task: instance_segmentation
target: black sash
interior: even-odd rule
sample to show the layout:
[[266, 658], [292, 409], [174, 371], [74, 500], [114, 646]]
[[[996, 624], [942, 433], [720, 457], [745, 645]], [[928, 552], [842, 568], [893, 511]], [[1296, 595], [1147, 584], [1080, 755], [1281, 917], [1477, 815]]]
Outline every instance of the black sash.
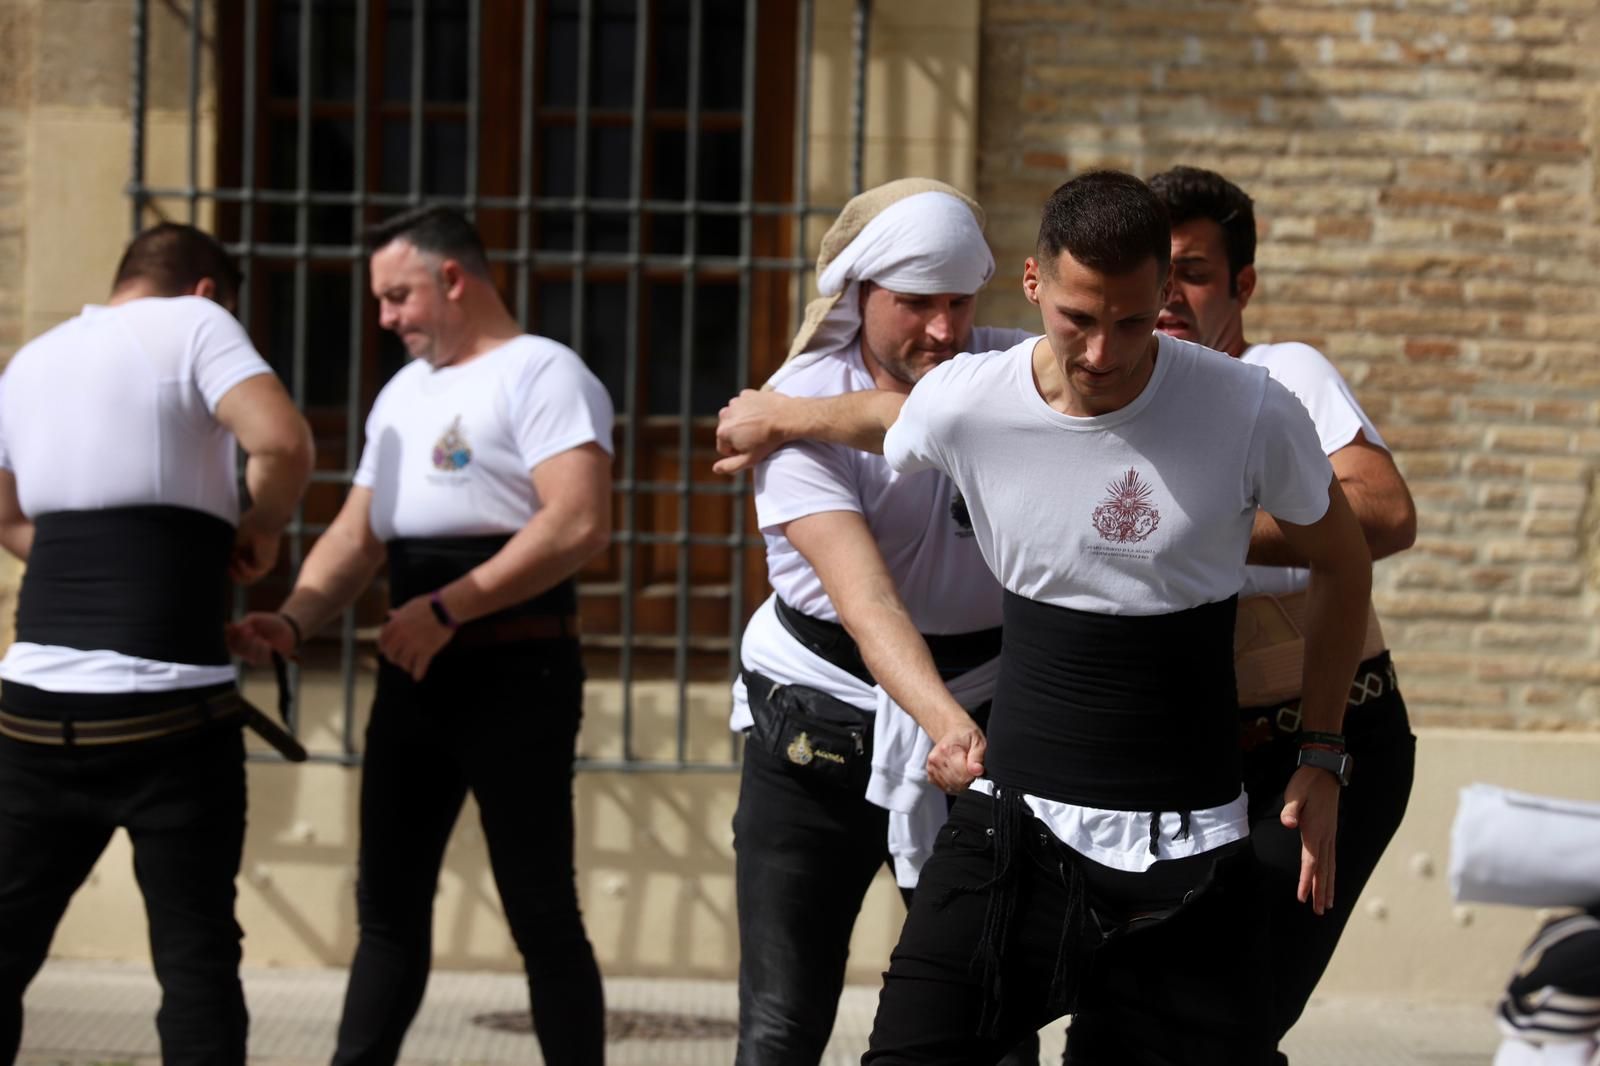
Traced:
[[[801, 613], [779, 597], [775, 602], [777, 617], [786, 630], [810, 651], [869, 685], [877, 684], [862, 657], [858, 644], [840, 623], [820, 619]], [[1001, 628], [997, 628], [953, 634], [923, 634], [942, 677], [947, 681], [994, 658], [1001, 650]]]
[[235, 538], [234, 526], [213, 515], [178, 506], [150, 505], [95, 510], [54, 512], [36, 516], [34, 538], [20, 591], [17, 614], [17, 641], [87, 650], [107, 650], [157, 661], [208, 666], [225, 666], [230, 662], [222, 630], [227, 617], [230, 584], [227, 572]]
[[1239, 796], [1241, 775], [1232, 651], [1236, 598], [1169, 614], [1149, 616], [1105, 615], [1052, 606], [1005, 593], [1004, 647], [988, 737], [987, 773], [998, 785], [1061, 802], [1112, 810], [1188, 812], [1226, 804]]
[[[501, 550], [511, 538], [508, 534], [438, 538], [397, 538], [386, 543], [391, 605], [398, 606], [419, 595], [425, 595], [460, 578]], [[575, 580], [568, 578], [532, 598], [466, 624], [471, 625], [529, 616], [565, 617], [577, 614], [577, 593]]]

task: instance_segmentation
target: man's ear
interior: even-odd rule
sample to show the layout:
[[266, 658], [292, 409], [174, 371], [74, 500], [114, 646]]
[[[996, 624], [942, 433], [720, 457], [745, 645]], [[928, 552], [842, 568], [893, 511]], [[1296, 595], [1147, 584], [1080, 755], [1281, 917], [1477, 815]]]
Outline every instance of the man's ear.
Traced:
[[439, 276], [441, 287], [446, 298], [452, 300], [460, 300], [464, 294], [466, 282], [466, 273], [459, 261], [451, 258], [445, 258], [441, 263], [439, 270]]
[[1240, 270], [1235, 282], [1236, 295], [1241, 311], [1247, 306], [1256, 289], [1257, 281], [1257, 275], [1253, 265], [1248, 265]]
[[1038, 305], [1040, 301], [1038, 292], [1040, 284], [1040, 271], [1038, 261], [1031, 256], [1026, 259], [1024, 266], [1023, 287], [1025, 295], [1031, 303]]
[[202, 277], [187, 294], [197, 296], [217, 302], [217, 286], [215, 280], [209, 277]]

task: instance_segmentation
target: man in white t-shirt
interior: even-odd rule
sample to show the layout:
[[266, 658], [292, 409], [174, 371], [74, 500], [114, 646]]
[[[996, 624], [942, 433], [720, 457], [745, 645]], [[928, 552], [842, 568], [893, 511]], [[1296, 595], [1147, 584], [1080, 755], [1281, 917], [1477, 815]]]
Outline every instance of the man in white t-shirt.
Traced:
[[[127, 832], [149, 921], [152, 962], [163, 993], [156, 1021], [165, 1064], [243, 1066], [249, 1020], [238, 976], [242, 932], [234, 918], [235, 885], [245, 831], [246, 785], [241, 725], [249, 711], [238, 695], [223, 635], [230, 583], [252, 583], [276, 564], [280, 537], [310, 476], [312, 451], [309, 427], [231, 312], [241, 278], [222, 245], [193, 227], [168, 223], [145, 230], [128, 245], [105, 306], [92, 306], [21, 348], [0, 377], [0, 545], [28, 563], [19, 598], [16, 638], [0, 665], [0, 1064], [13, 1062], [21, 1036], [23, 992], [41, 964], [69, 900], [119, 827]], [[242, 447], [251, 505], [240, 513], [235, 452]]]
[[454, 210], [426, 207], [387, 221], [372, 234], [371, 283], [383, 327], [397, 332], [413, 359], [381, 391], [367, 421], [365, 447], [346, 504], [308, 554], [292, 592], [277, 613], [252, 613], [230, 632], [236, 651], [252, 661], [292, 649], [349, 605], [387, 561], [391, 610], [379, 636], [380, 667], [363, 762], [358, 913], [360, 932], [333, 1061], [337, 1064], [393, 1064], [423, 995], [431, 958], [432, 904], [447, 841], [469, 789], [477, 801], [497, 888], [528, 975], [535, 1027], [545, 1062], [558, 1066], [592, 1066], [603, 1061], [604, 1013], [600, 974], [582, 923], [575, 886], [572, 781], [584, 677], [578, 646], [576, 571], [609, 543], [613, 411], [606, 390], [573, 351], [553, 341], [523, 333], [494, 287], [482, 243], [471, 225]]
[[[1284, 790], [1295, 767], [1304, 651], [1303, 628], [1308, 577], [1304, 557], [1294, 552], [1269, 514], [1257, 512], [1234, 642], [1246, 789], [1251, 799], [1252, 842], [1267, 884], [1262, 919], [1270, 929], [1267, 1007], [1278, 1037], [1295, 1024], [1322, 974], [1364, 886], [1405, 813], [1414, 773], [1415, 741], [1377, 618], [1369, 612], [1364, 654], [1345, 710], [1343, 737], [1354, 767], [1350, 785], [1341, 793], [1335, 904], [1319, 916], [1295, 904], [1285, 886], [1297, 875], [1298, 851], [1294, 835], [1277, 821]], [[1299, 343], [1250, 344], [1241, 318], [1256, 288], [1256, 225], [1251, 198], [1218, 173], [1180, 165], [1149, 179], [1173, 221], [1171, 288], [1156, 327], [1170, 336], [1199, 343], [1265, 369], [1302, 401], [1316, 426], [1319, 439], [1376, 560], [1411, 546], [1417, 517], [1408, 489], [1382, 439], [1336, 369], [1315, 348]], [[1074, 1021], [1075, 1041], [1105, 1022], [1090, 1005]]]
[[[873, 875], [892, 858], [900, 885], [910, 889], [947, 809], [943, 796], [922, 771], [927, 747], [912, 721], [876, 683], [901, 677], [903, 695], [922, 680], [976, 709], [992, 692], [999, 646], [1000, 589], [984, 564], [962, 504], [947, 477], [935, 471], [898, 475], [880, 457], [837, 444], [801, 443], [783, 450], [756, 471], [755, 502], [774, 593], [748, 623], [741, 649], [743, 675], [735, 682], [732, 726], [748, 735], [734, 825], [740, 945], [740, 1025], [736, 1062], [753, 1066], [816, 1066], [832, 1032], [853, 927]], [[789, 396], [830, 396], [878, 388], [903, 396], [924, 374], [963, 350], [1007, 346], [1026, 334], [973, 326], [976, 294], [994, 272], [979, 206], [948, 184], [902, 178], [850, 200], [824, 239], [817, 271], [820, 291], [785, 363], [767, 387]]]
[[1095, 171], [1063, 185], [1045, 206], [1037, 258], [1028, 261], [1023, 288], [1042, 313], [1046, 333], [1003, 352], [961, 356], [926, 375], [908, 398], [864, 393], [848, 438], [870, 446], [870, 424], [890, 428], [881, 443], [890, 466], [902, 473], [931, 467], [949, 474], [965, 500], [983, 556], [1004, 587], [1005, 647], [987, 736], [951, 700], [903, 700], [936, 742], [928, 766], [938, 784], [961, 793], [924, 873], [886, 978], [867, 1063], [991, 1062], [1014, 1038], [1092, 996], [1117, 1008], [1118, 1027], [1077, 1050], [1085, 1063], [1262, 1064], [1273, 1046], [1259, 1018], [1262, 949], [1240, 765], [1231, 656], [1235, 601], [1256, 510], [1270, 512], [1313, 571], [1302, 709], [1306, 735], [1280, 817], [1302, 837], [1297, 897], [1321, 913], [1331, 904], [1338, 791], [1347, 769], [1336, 735], [1359, 652], [1370, 579], [1370, 556], [1302, 405], [1262, 370], [1153, 332], [1168, 274], [1170, 231], [1165, 210], [1146, 185], [1128, 175]]

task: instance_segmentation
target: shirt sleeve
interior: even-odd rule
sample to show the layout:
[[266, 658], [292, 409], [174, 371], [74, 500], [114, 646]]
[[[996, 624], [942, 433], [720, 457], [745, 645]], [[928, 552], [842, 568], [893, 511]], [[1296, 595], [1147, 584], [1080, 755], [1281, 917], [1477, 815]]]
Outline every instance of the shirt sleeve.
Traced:
[[1309, 525], [1321, 519], [1327, 511], [1333, 470], [1306, 410], [1285, 386], [1269, 377], [1267, 381], [1251, 444], [1250, 463], [1254, 499], [1259, 507], [1278, 519], [1298, 525]]
[[1378, 431], [1361, 407], [1340, 373], [1322, 353], [1307, 345], [1295, 343], [1275, 346], [1272, 357], [1264, 364], [1273, 378], [1281, 383], [1300, 400], [1310, 414], [1325, 453], [1330, 455], [1352, 443], [1358, 431], [1372, 444], [1388, 450]]
[[805, 441], [783, 446], [755, 469], [755, 502], [758, 524], [764, 533], [773, 532], [788, 522], [813, 514], [838, 511], [864, 513], [854, 475], [852, 453], [843, 446]]
[[5, 375], [0, 372], [0, 469], [14, 472], [14, 467], [9, 452], [9, 448], [6, 437], [6, 429], [3, 414], [4, 409]]
[[900, 473], [910, 473], [925, 469], [936, 469], [949, 475], [951, 471], [940, 434], [942, 402], [954, 366], [963, 356], [932, 369], [915, 385], [903, 405], [896, 421], [889, 429], [884, 442], [884, 457], [891, 468]]
[[364, 442], [358, 465], [353, 477], [353, 486], [372, 490], [377, 484], [378, 446], [375, 440], [376, 427], [379, 423], [380, 413], [383, 403], [383, 392], [380, 391], [364, 425]]
[[604, 386], [572, 350], [545, 340], [551, 350], [529, 360], [509, 399], [511, 430], [525, 468], [530, 471], [552, 456], [593, 442], [612, 455], [613, 404]]
[[241, 324], [221, 306], [195, 296], [192, 305], [195, 309], [196, 318], [191, 335], [191, 374], [208, 412], [214, 414], [218, 403], [233, 388], [248, 378], [273, 372], [269, 364], [260, 356]]

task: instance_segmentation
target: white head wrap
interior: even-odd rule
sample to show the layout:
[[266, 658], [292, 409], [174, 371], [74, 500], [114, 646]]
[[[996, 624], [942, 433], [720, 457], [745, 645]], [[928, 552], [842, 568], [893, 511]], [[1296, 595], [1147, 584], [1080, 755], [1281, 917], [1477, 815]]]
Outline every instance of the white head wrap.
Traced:
[[912, 178], [888, 183], [853, 198], [824, 237], [817, 266], [819, 297], [808, 305], [805, 320], [793, 343], [786, 363], [766, 382], [769, 389], [797, 370], [853, 344], [861, 327], [858, 284], [867, 280], [892, 291], [912, 294], [975, 293], [993, 276], [995, 263], [982, 233], [983, 213], [975, 202], [952, 187], [933, 180]]

